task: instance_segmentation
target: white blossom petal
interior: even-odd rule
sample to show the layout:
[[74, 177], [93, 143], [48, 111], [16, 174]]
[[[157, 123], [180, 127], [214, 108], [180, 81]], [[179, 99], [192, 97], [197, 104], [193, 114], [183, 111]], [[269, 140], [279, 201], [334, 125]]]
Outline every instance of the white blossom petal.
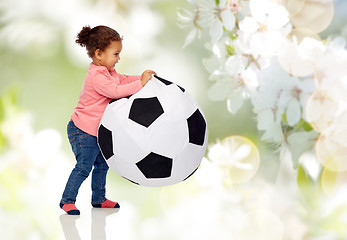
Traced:
[[227, 10], [226, 10], [221, 13], [221, 16], [224, 27], [229, 31], [232, 31], [234, 29], [235, 25], [235, 17], [234, 15], [231, 11]]
[[331, 139], [338, 143], [347, 147], [347, 110], [335, 117], [331, 124], [323, 133], [324, 135], [328, 135], [330, 139]]
[[300, 121], [301, 117], [301, 106], [298, 100], [296, 99], [292, 99], [289, 103], [287, 108], [286, 115], [287, 121], [290, 126], [293, 126]]
[[289, 151], [290, 149], [292, 159], [294, 163], [294, 165], [297, 165], [299, 159], [302, 154], [306, 151], [313, 147], [317, 137], [318, 137], [318, 133], [314, 131], [309, 131], [311, 132], [296, 132], [292, 134], [291, 134], [287, 137], [288, 145]]
[[259, 29], [259, 25], [258, 24], [254, 18], [246, 16], [243, 20], [239, 22], [240, 31], [250, 34], [255, 32]]
[[253, 91], [251, 92], [256, 91], [256, 89], [259, 85], [258, 81], [257, 80], [257, 76], [255, 71], [249, 68], [248, 69], [240, 73], [240, 77], [243, 79], [244, 83], [248, 90]]
[[216, 42], [222, 37], [223, 33], [223, 27], [222, 23], [218, 19], [214, 19], [211, 24], [209, 32], [211, 39], [211, 40], [214, 44]]
[[334, 90], [315, 90], [310, 97], [305, 108], [305, 113], [307, 121], [312, 124], [312, 125], [316, 131], [323, 132], [331, 123], [336, 116], [338, 109], [339, 103], [339, 99], [337, 98]]
[[232, 95], [231, 94], [227, 100], [227, 108], [230, 113], [235, 114], [241, 107], [243, 105], [244, 99], [241, 92], [234, 92]]
[[257, 21], [258, 22], [264, 24], [268, 27], [272, 29], [278, 29], [282, 27], [289, 22], [289, 14], [288, 12], [283, 5], [274, 2], [270, 0], [252, 0], [250, 3], [250, 8], [252, 15]]
[[196, 37], [198, 33], [198, 30], [195, 28], [193, 28], [188, 35], [185, 40], [185, 42], [183, 46], [183, 48], [184, 48], [191, 44]]
[[318, 65], [318, 67], [315, 74], [316, 76], [316, 83], [318, 87], [326, 88], [334, 84], [340, 84], [346, 75], [347, 71], [346, 69], [347, 63], [347, 51], [345, 50], [343, 51], [328, 51], [324, 56]]
[[282, 45], [284, 40], [284, 36], [280, 33], [275, 31], [267, 31], [265, 32], [258, 32], [253, 34], [250, 40], [250, 45], [251, 51], [256, 56], [260, 55], [267, 58], [271, 57], [277, 54], [278, 50]]
[[229, 82], [219, 81], [218, 81], [213, 85], [211, 86], [207, 93], [209, 99], [210, 99], [214, 101], [222, 101], [228, 98], [229, 95], [232, 90]]
[[210, 58], [206, 58], [202, 60], [202, 62], [204, 66], [209, 73], [213, 73], [214, 71], [220, 67], [220, 64], [217, 57], [214, 55], [213, 54]]
[[225, 64], [227, 72], [232, 75], [236, 75], [240, 73], [241, 73], [241, 71], [245, 69], [246, 65], [246, 63], [241, 57], [234, 55], [235, 56], [230, 56], [227, 60]]
[[267, 141], [269, 141], [277, 143], [282, 143], [284, 139], [283, 131], [280, 123], [272, 123], [266, 130], [261, 139]]
[[311, 75], [316, 69], [319, 62], [323, 57], [322, 53], [323, 49], [322, 49], [320, 44], [315, 46], [312, 42], [317, 40], [313, 40], [309, 42], [303, 42], [299, 45], [296, 42], [291, 41], [287, 41], [279, 50], [278, 59], [282, 67], [289, 73], [295, 76], [304, 76]]

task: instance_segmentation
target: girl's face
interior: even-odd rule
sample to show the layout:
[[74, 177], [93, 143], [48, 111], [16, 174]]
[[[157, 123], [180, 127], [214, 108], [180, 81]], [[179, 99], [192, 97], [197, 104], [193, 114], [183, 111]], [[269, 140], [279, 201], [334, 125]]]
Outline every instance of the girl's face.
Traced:
[[104, 51], [100, 51], [99, 54], [99, 64], [102, 66], [104, 66], [110, 71], [114, 70], [115, 65], [120, 59], [120, 54], [122, 50], [122, 42], [120, 41], [113, 41]]

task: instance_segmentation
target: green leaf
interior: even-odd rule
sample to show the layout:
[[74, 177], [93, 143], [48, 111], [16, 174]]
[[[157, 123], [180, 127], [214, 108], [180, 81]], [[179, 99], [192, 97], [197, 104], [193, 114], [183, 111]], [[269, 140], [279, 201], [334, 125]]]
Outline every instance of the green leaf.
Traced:
[[220, 0], [217, 0], [215, 1], [217, 6], [219, 6], [220, 2]]
[[[3, 123], [9, 113], [9, 112], [14, 110], [16, 111], [20, 109], [17, 103], [19, 89], [18, 86], [14, 86], [3, 94], [0, 98], [0, 130], [1, 128]], [[0, 132], [0, 153], [3, 153], [5, 149], [7, 143], [5, 138], [1, 131]]]
[[295, 127], [299, 129], [302, 129], [307, 132], [312, 131], [313, 129], [310, 123], [307, 122], [303, 119], [301, 119], [296, 125], [295, 123]]
[[311, 124], [305, 121], [303, 121], [302, 128], [306, 131], [308, 132], [313, 130], [313, 128]]
[[299, 164], [297, 175], [297, 183], [304, 201], [306, 206], [310, 209], [307, 216], [305, 217], [311, 218], [309, 212], [320, 208], [321, 207], [321, 203], [320, 202], [322, 194], [322, 190], [320, 184], [316, 182], [306, 173], [304, 168], [300, 165]]
[[287, 119], [286, 113], [283, 113], [282, 116], [282, 121], [286, 124], [288, 124]]
[[[7, 143], [6, 140], [1, 131], [0, 132], [0, 154], [3, 154]], [[1, 128], [1, 123], [0, 126]]]
[[226, 44], [225, 47], [226, 45], [226, 50], [229, 56], [230, 55], [232, 56], [236, 54], [235, 49], [235, 48], [231, 46]]
[[307, 188], [311, 186], [312, 184], [313, 183], [311, 178], [306, 173], [304, 169], [300, 164], [298, 168], [297, 181], [298, 185], [301, 191], [305, 192], [307, 189]]
[[233, 40], [237, 39], [238, 37], [238, 35], [236, 33], [232, 32], [229, 34], [229, 37]]

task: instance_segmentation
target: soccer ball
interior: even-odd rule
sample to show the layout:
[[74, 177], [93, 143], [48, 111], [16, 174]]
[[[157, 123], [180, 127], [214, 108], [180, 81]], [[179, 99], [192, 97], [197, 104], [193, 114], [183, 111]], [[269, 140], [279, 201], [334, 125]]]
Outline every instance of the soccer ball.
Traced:
[[180, 86], [159, 77], [155, 76], [138, 92], [131, 96], [112, 100], [106, 108], [100, 123], [98, 131], [98, 143], [102, 154], [110, 167], [124, 178], [136, 184], [146, 186], [165, 186], [174, 184], [185, 180], [197, 170], [206, 151], [208, 136], [207, 124], [203, 114], [195, 100]]

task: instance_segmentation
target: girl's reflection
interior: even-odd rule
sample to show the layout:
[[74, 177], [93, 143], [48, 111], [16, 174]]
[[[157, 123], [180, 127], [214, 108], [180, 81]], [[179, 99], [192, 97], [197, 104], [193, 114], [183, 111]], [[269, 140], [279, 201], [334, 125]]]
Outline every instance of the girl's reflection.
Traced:
[[[92, 208], [91, 213], [91, 239], [94, 240], [106, 240], [106, 234], [105, 230], [106, 224], [106, 217], [119, 211], [119, 209], [115, 208], [104, 209], [100, 208]], [[76, 222], [80, 217], [80, 215], [72, 215], [62, 214], [59, 219], [64, 233], [64, 235], [66, 240], [81, 240], [78, 230], [76, 226]]]

